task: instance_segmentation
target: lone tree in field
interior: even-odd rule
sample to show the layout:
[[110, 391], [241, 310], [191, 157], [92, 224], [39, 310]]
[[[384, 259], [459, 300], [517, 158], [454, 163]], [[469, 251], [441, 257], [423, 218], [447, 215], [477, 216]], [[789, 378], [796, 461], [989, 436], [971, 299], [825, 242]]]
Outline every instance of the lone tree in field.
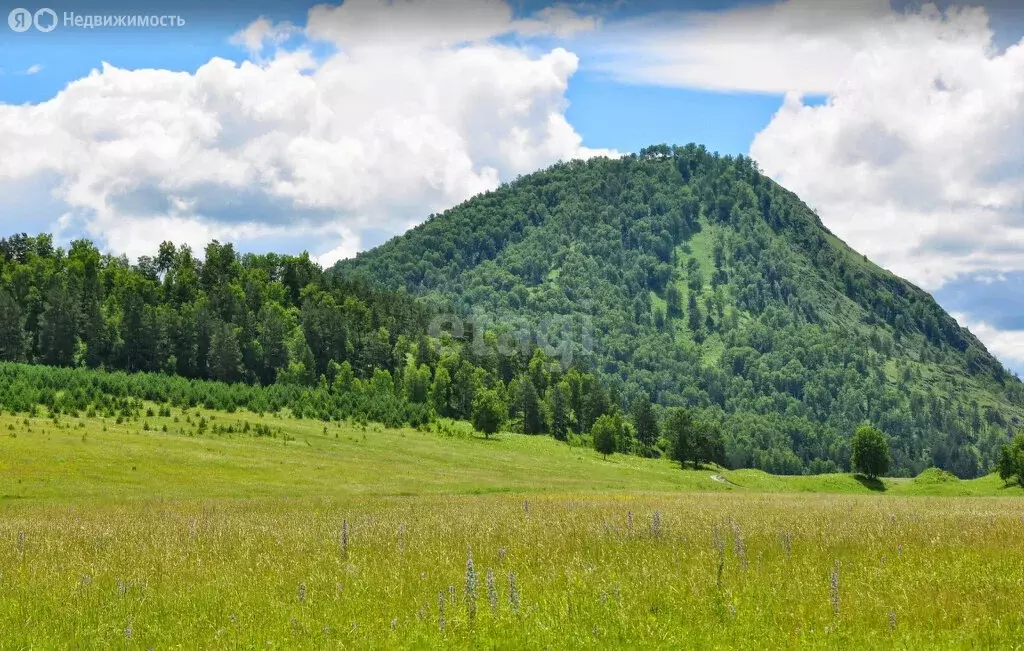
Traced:
[[605, 457], [605, 458], [616, 451], [617, 440], [621, 432], [621, 424], [617, 418], [606, 414], [599, 417], [592, 427], [591, 431], [593, 440], [594, 449]]
[[472, 424], [474, 428], [483, 433], [487, 438], [498, 431], [505, 419], [508, 409], [498, 393], [493, 390], [484, 390], [479, 392], [473, 402], [472, 415]]
[[1001, 478], [1004, 482], [1008, 483], [1015, 478], [1018, 484], [1024, 486], [1024, 435], [1017, 435], [1012, 442], [1003, 446], [997, 464], [997, 470]]
[[870, 479], [874, 479], [886, 473], [890, 466], [890, 455], [888, 442], [884, 434], [878, 429], [872, 426], [862, 426], [855, 433], [852, 444], [852, 464], [854, 471], [865, 475]]

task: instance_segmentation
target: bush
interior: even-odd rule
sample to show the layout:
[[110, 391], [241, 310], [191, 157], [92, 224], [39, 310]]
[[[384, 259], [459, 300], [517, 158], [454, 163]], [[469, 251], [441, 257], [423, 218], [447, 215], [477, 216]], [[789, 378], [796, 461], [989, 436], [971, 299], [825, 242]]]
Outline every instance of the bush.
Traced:
[[591, 431], [593, 440], [593, 445], [595, 450], [606, 458], [609, 454], [613, 454], [616, 450], [617, 440], [621, 433], [621, 424], [617, 418], [609, 415], [601, 415], [594, 424]]
[[1001, 450], [997, 464], [997, 471], [1004, 482], [1008, 483], [1015, 478], [1018, 484], [1024, 485], [1024, 436], [1017, 435], [1012, 442], [1003, 446]]

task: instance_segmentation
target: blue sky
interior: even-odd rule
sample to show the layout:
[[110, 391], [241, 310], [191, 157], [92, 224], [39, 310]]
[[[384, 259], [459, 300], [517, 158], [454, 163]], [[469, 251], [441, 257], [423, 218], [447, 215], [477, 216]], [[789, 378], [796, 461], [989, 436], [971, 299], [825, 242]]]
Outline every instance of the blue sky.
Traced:
[[406, 0], [354, 0], [314, 15], [308, 2], [89, 2], [49, 3], [57, 15], [181, 15], [185, 28], [81, 29], [60, 25], [51, 33], [0, 31], [0, 137], [0, 225], [4, 230], [53, 231], [66, 238], [84, 234], [117, 251], [144, 253], [166, 233], [198, 242], [210, 236], [236, 240], [242, 250], [309, 250], [326, 262], [378, 244], [427, 216], [506, 179], [567, 157], [634, 151], [649, 144], [698, 142], [723, 153], [752, 155], [767, 173], [800, 194], [838, 235], [891, 270], [928, 289], [1012, 368], [1024, 371], [1024, 174], [1019, 153], [1024, 142], [1024, 92], [1013, 84], [1024, 75], [1024, 11], [1006, 0], [964, 12], [945, 0], [934, 10], [919, 2], [783, 0], [777, 3], [648, 0], [562, 5], [525, 1]]

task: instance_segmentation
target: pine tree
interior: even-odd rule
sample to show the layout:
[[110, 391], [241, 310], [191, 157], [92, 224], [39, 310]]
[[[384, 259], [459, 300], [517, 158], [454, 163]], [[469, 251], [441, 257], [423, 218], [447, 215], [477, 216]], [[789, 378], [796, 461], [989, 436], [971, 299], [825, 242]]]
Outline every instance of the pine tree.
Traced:
[[680, 289], [674, 284], [670, 284], [666, 292], [667, 313], [670, 318], [677, 318], [683, 316], [682, 293]]
[[43, 363], [58, 366], [68, 366], [72, 365], [77, 346], [75, 316], [77, 311], [73, 299], [63, 282], [56, 282], [47, 295], [46, 305], [40, 320], [40, 349]]
[[22, 312], [17, 302], [10, 293], [5, 290], [0, 290], [0, 361], [17, 362], [25, 362], [25, 336]]
[[549, 387], [546, 398], [548, 413], [548, 423], [550, 432], [557, 440], [567, 440], [570, 427], [571, 418], [570, 409], [571, 390], [567, 381], [563, 380]]
[[536, 389], [528, 376], [521, 376], [521, 381], [523, 420], [523, 432], [526, 434], [538, 434], [543, 433], [544, 427], [543, 416], [540, 403]]
[[225, 382], [237, 382], [240, 378], [242, 356], [238, 341], [236, 329], [229, 323], [220, 322], [214, 325], [210, 343], [209, 370], [211, 378]]
[[656, 444], [659, 436], [659, 428], [656, 416], [651, 402], [646, 396], [642, 396], [635, 401], [633, 408], [633, 419], [636, 430], [637, 439], [645, 449], [649, 450]]

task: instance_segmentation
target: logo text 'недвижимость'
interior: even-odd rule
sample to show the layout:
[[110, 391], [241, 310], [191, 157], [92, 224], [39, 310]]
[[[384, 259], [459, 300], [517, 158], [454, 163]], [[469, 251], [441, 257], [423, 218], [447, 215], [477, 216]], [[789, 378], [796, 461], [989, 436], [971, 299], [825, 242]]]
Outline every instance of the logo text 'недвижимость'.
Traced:
[[[93, 15], [80, 15], [73, 12], [63, 12], [62, 27], [83, 29], [106, 28], [182, 28], [187, 23], [183, 17], [175, 15], [115, 15], [111, 14]], [[24, 8], [16, 8], [11, 11], [8, 18], [8, 24], [11, 30], [20, 33], [26, 32], [34, 27], [37, 31], [45, 33], [53, 31], [58, 25], [59, 19], [57, 14], [53, 9], [43, 8], [33, 12]]]

